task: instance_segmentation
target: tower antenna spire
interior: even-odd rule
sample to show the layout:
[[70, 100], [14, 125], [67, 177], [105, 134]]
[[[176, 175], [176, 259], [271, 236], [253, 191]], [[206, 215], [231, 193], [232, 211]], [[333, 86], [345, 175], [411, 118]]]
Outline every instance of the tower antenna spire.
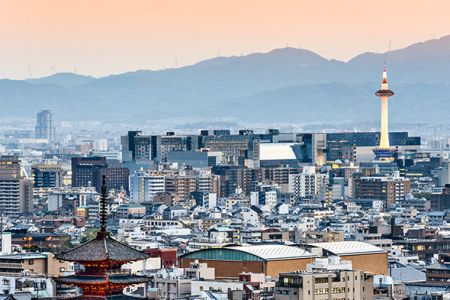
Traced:
[[107, 219], [108, 215], [106, 206], [106, 202], [108, 197], [107, 193], [106, 180], [106, 175], [103, 175], [102, 178], [101, 194], [100, 201], [100, 210], [99, 214], [100, 220], [100, 230], [98, 236], [103, 237], [107, 234]]

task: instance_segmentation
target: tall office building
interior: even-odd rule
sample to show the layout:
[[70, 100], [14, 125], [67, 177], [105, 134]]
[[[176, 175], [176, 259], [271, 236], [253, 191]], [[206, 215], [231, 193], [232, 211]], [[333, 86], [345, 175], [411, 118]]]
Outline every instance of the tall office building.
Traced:
[[154, 137], [154, 141], [152, 141], [153, 145], [156, 155], [156, 159], [159, 161], [167, 161], [168, 155], [169, 152], [192, 151], [198, 149], [199, 145], [198, 136], [180, 136], [176, 135], [172, 132], [167, 132], [165, 136], [160, 136]]
[[129, 131], [127, 135], [123, 136], [121, 136], [121, 142], [122, 160], [123, 162], [127, 162], [134, 161], [135, 157], [135, 137], [141, 134], [143, 132], [139, 131]]
[[63, 182], [63, 173], [62, 166], [58, 164], [33, 164], [32, 167], [32, 176], [34, 180], [34, 187], [37, 188], [60, 187]]
[[49, 143], [50, 141], [51, 143], [54, 139], [55, 135], [55, 131], [53, 122], [52, 117], [52, 112], [49, 110], [42, 110], [37, 113], [37, 121], [35, 129], [35, 138], [40, 139], [47, 139]]
[[118, 165], [119, 166], [108, 165], [105, 157], [74, 157], [71, 162], [72, 164], [72, 187], [88, 187], [92, 186], [96, 188], [97, 192], [101, 192], [102, 176], [106, 174], [106, 185], [109, 191], [110, 190], [120, 191], [121, 189], [128, 190], [128, 184], [129, 170]]
[[223, 152], [225, 160], [228, 165], [239, 166], [247, 165], [253, 168], [258, 168], [260, 165], [260, 140], [258, 136], [250, 134], [244, 134], [240, 135], [226, 135], [204, 136], [202, 138], [202, 146], [210, 151], [217, 152]]
[[71, 159], [72, 179], [72, 187], [87, 187], [95, 185], [94, 181], [94, 177], [97, 170], [101, 168], [106, 168], [107, 166], [105, 157], [75, 157]]
[[7, 215], [17, 215], [21, 213], [27, 213], [32, 211], [33, 207], [33, 180], [25, 178], [22, 178], [20, 168], [20, 162], [17, 156], [0, 156], [0, 209]]
[[147, 135], [138, 135], [134, 137], [134, 138], [133, 161], [140, 162], [149, 162], [153, 159], [152, 152], [152, 137]]

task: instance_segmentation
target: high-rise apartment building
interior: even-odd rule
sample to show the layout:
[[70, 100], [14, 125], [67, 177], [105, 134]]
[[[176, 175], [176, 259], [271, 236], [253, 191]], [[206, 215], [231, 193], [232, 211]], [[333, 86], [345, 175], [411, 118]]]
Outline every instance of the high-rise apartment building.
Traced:
[[219, 176], [211, 174], [210, 170], [206, 171], [202, 171], [198, 174], [196, 179], [197, 181], [197, 186], [196, 190], [199, 192], [206, 193], [210, 193], [215, 192], [213, 193], [218, 193], [217, 187], [219, 178]]
[[275, 167], [277, 168], [262, 168], [260, 169], [262, 181], [275, 184], [281, 185], [285, 185], [289, 184], [289, 175], [298, 174], [299, 174], [300, 170], [299, 168], [279, 167]]
[[55, 131], [54, 126], [52, 118], [53, 118], [52, 113], [50, 110], [42, 110], [37, 113], [37, 120], [35, 130], [35, 137], [39, 139], [47, 139], [49, 143], [50, 142], [54, 141]]
[[245, 195], [249, 196], [260, 179], [260, 173], [258, 169], [243, 168], [236, 166], [217, 166], [212, 169], [213, 174], [218, 176], [218, 180], [217, 191], [219, 197], [226, 197], [233, 196], [237, 190], [241, 190]]
[[196, 191], [196, 178], [193, 176], [177, 176], [174, 178], [175, 188], [174, 201], [177, 202], [184, 202], [189, 200], [191, 195], [191, 193]]
[[17, 156], [0, 156], [0, 208], [6, 215], [17, 215], [21, 213], [27, 213], [32, 211], [33, 207], [33, 180], [21, 177], [20, 162]]
[[391, 205], [397, 201], [404, 200], [406, 194], [410, 193], [410, 183], [409, 179], [395, 175], [391, 177], [376, 176], [360, 177], [356, 173], [353, 182], [353, 197], [356, 199], [364, 199], [383, 200], [385, 207]]
[[325, 174], [316, 173], [316, 170], [314, 166], [308, 166], [303, 168], [302, 173], [298, 174], [293, 174], [289, 175], [289, 192], [293, 194], [296, 199], [301, 198], [308, 198], [313, 197], [320, 194], [321, 190], [327, 183], [327, 175]]

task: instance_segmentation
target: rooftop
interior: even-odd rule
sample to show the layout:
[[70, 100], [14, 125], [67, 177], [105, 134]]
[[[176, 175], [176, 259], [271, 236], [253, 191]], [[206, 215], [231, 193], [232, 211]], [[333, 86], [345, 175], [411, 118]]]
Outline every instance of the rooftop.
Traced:
[[198, 259], [217, 260], [250, 261], [263, 261], [278, 260], [293, 259], [315, 257], [312, 253], [297, 247], [282, 245], [255, 245], [251, 246], [227, 246], [219, 248], [210, 248], [196, 251], [185, 254], [181, 257], [186, 258]]
[[227, 247], [228, 249], [232, 249], [252, 254], [260, 257], [266, 260], [271, 260], [286, 259], [304, 257], [313, 257], [313, 254], [305, 250], [295, 247], [283, 245], [257, 245], [253, 246], [243, 246]]
[[296, 144], [292, 143], [261, 143], [260, 146], [260, 159], [263, 160], [296, 160], [297, 158], [293, 150], [292, 146]]
[[312, 243], [308, 245], [319, 248], [321, 248], [336, 255], [362, 254], [386, 253], [384, 252], [386, 251], [382, 249], [371, 244], [357, 241], [344, 241], [340, 242], [316, 243]]
[[47, 258], [47, 255], [38, 253], [25, 253], [23, 254], [0, 255], [0, 260], [6, 260], [4, 259], [11, 260], [17, 260], [36, 259], [43, 259]]

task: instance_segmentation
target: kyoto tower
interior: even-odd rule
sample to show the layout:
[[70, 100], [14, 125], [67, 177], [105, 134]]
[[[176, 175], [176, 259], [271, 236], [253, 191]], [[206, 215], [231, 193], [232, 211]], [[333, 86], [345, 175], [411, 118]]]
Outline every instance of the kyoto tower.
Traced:
[[373, 150], [376, 156], [376, 160], [392, 161], [395, 153], [395, 148], [391, 148], [389, 141], [388, 118], [388, 103], [389, 97], [393, 96], [394, 92], [388, 89], [387, 71], [385, 67], [383, 71], [383, 76], [381, 85], [381, 89], [376, 92], [375, 95], [381, 98], [381, 118], [380, 135], [380, 139], [379, 146]]

